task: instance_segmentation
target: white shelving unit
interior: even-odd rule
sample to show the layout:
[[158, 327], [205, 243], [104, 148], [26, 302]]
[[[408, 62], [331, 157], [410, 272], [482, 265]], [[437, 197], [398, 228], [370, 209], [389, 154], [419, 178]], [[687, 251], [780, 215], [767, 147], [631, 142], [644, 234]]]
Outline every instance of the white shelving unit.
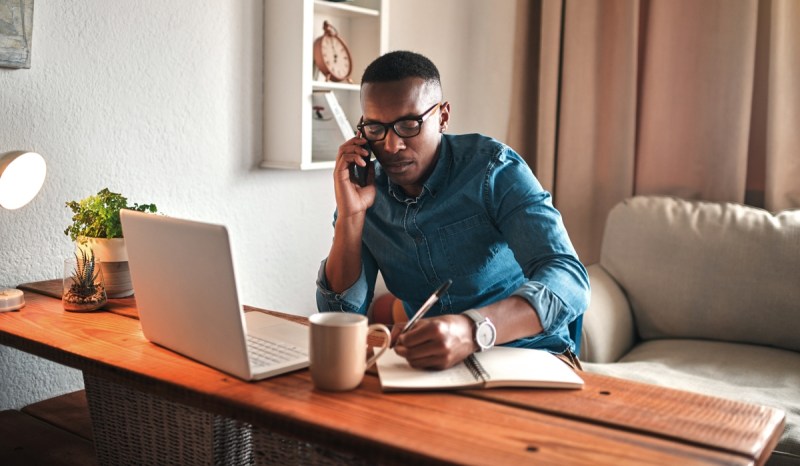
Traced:
[[[266, 0], [264, 11], [264, 154], [261, 166], [265, 168], [297, 169], [302, 170], [332, 168], [335, 161], [316, 157], [312, 152], [312, 114], [311, 95], [314, 90], [325, 89], [333, 91], [354, 129], [361, 114], [359, 98], [360, 78], [367, 64], [388, 50], [388, 0], [355, 0], [351, 2], [333, 2], [322, 0]], [[333, 24], [350, 49], [353, 63], [352, 84], [314, 80], [313, 41], [322, 34], [325, 19]]]

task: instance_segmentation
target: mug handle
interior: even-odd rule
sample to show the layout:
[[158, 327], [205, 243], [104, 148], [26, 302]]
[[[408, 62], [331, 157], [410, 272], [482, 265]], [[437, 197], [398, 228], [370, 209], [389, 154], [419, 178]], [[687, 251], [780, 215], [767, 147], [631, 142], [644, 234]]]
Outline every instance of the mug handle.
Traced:
[[373, 324], [368, 326], [368, 334], [374, 332], [383, 332], [386, 337], [384, 343], [381, 347], [380, 351], [374, 354], [371, 358], [367, 360], [366, 365], [366, 369], [369, 369], [386, 350], [388, 349], [391, 342], [391, 333], [385, 325], [381, 324]]

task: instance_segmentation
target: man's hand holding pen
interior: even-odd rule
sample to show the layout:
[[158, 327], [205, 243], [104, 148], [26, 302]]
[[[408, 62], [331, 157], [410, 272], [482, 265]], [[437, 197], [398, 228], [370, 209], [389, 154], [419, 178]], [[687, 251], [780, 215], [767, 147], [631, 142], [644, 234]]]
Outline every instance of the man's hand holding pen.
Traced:
[[407, 332], [397, 336], [395, 350], [398, 355], [406, 358], [412, 367], [439, 370], [448, 368], [460, 362], [476, 350], [473, 335], [473, 323], [468, 317], [458, 314], [453, 314], [422, 319]]
[[474, 352], [475, 348], [473, 336], [472, 322], [468, 317], [461, 315], [446, 315], [425, 319], [421, 318], [447, 290], [453, 281], [448, 279], [431, 295], [410, 320], [401, 327], [398, 323], [392, 331], [392, 343], [398, 355], [405, 357], [412, 367], [441, 370], [452, 366], [460, 362]]

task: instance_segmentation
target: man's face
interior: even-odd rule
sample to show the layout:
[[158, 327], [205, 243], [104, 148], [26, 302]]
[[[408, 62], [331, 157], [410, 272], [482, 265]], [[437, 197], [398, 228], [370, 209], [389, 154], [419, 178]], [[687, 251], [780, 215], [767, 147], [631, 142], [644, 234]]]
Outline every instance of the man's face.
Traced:
[[[432, 110], [423, 123], [419, 134], [413, 137], [403, 138], [390, 129], [383, 140], [370, 143], [377, 159], [391, 180], [402, 187], [407, 194], [417, 197], [436, 163], [441, 136], [441, 130], [448, 118], [449, 104]], [[362, 86], [361, 95], [364, 123], [390, 123], [402, 118], [417, 118], [441, 100], [440, 89], [425, 83], [421, 78], [407, 78], [402, 80], [382, 83], [367, 83]]]

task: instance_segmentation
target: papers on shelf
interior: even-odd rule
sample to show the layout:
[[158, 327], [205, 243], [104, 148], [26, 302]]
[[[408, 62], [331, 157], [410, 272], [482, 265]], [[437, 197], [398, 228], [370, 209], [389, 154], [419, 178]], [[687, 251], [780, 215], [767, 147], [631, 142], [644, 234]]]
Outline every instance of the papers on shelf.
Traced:
[[312, 159], [316, 161], [335, 160], [339, 146], [347, 140], [354, 136], [354, 131], [347, 119], [333, 91], [327, 90], [315, 90], [312, 94]]

